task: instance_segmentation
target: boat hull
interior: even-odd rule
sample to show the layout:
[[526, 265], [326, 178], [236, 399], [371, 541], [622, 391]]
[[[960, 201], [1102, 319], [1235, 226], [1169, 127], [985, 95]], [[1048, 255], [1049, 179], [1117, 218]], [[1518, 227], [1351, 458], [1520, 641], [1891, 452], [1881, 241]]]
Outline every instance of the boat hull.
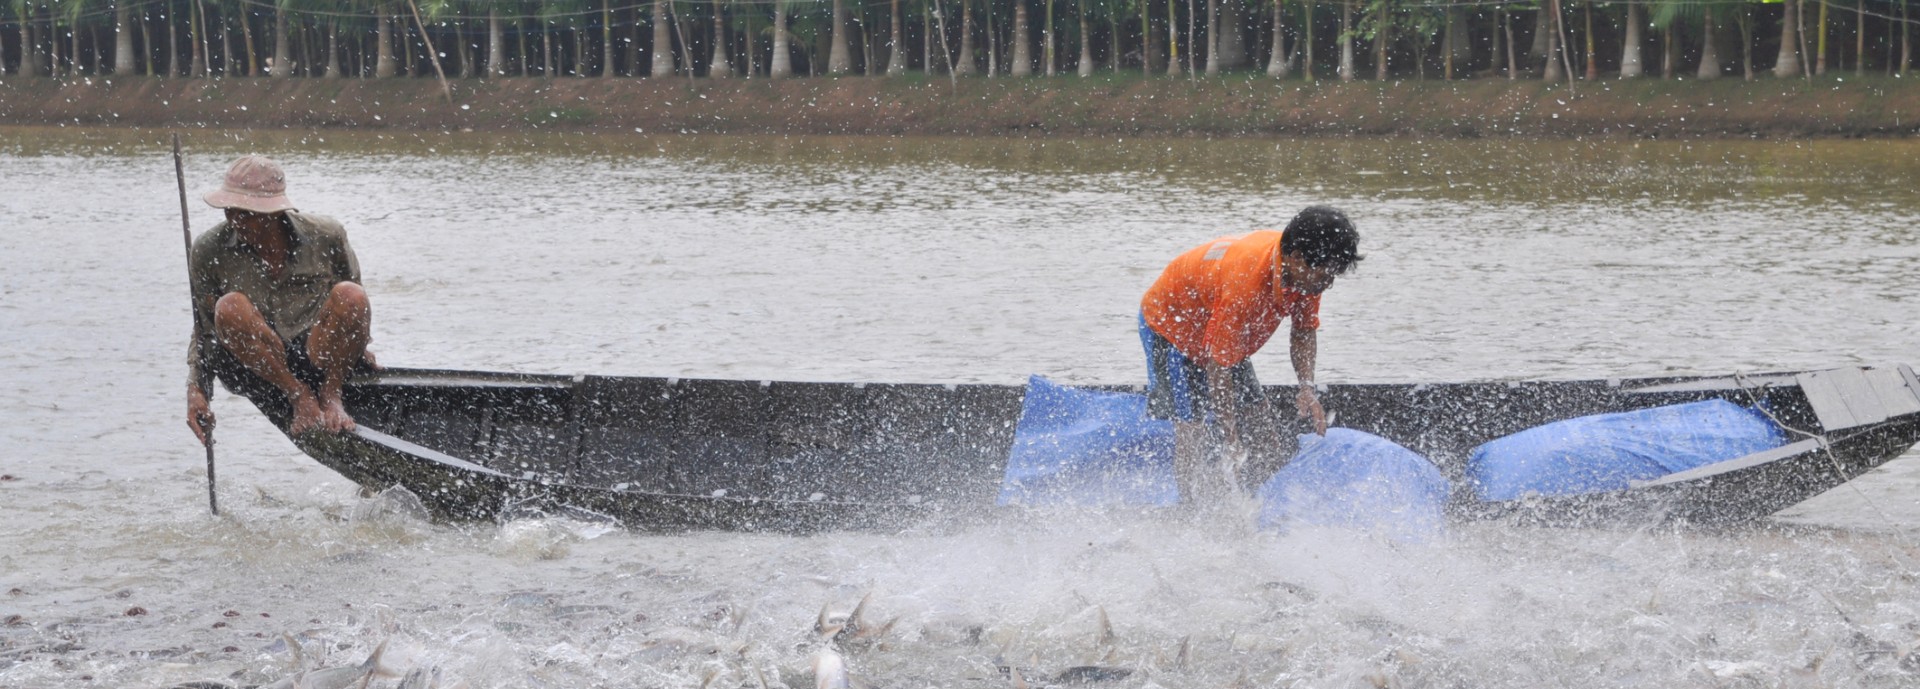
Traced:
[[[801, 532], [843, 529], [894, 530], [991, 514], [1021, 409], [1024, 387], [1002, 385], [866, 384], [543, 375], [390, 368], [349, 384], [346, 401], [360, 428], [350, 435], [307, 435], [294, 441], [307, 454], [370, 490], [403, 485], [443, 520], [490, 520], [525, 514], [575, 514], [648, 530], [714, 529]], [[1623, 380], [1331, 385], [1321, 395], [1340, 425], [1387, 437], [1431, 459], [1455, 485], [1449, 511], [1455, 519], [1497, 519], [1540, 524], [1581, 525], [1663, 522], [1730, 524], [1756, 520], [1866, 473], [1920, 443], [1920, 382], [1902, 366], [1766, 375]], [[1561, 419], [1717, 398], [1766, 408], [1792, 436], [1783, 448], [1600, 494], [1531, 497], [1497, 504], [1473, 501], [1464, 470], [1471, 449], [1488, 440]], [[1269, 476], [1291, 453], [1283, 439], [1258, 458], [1248, 477]], [[1270, 419], [1279, 439], [1298, 431], [1294, 419]], [[1275, 386], [1275, 400], [1290, 399], [1292, 389]]]

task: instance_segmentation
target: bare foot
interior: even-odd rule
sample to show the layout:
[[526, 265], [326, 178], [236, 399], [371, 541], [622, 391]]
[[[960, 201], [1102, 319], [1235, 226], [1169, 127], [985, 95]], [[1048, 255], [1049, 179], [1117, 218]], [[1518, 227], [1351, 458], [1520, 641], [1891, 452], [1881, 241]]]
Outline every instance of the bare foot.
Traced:
[[321, 413], [321, 428], [332, 433], [344, 433], [351, 432], [355, 427], [355, 423], [345, 409], [342, 400], [337, 396], [322, 399], [319, 405]]
[[324, 422], [325, 416], [321, 407], [313, 397], [303, 395], [292, 400], [293, 418], [289, 427], [289, 435], [299, 436], [321, 428]]

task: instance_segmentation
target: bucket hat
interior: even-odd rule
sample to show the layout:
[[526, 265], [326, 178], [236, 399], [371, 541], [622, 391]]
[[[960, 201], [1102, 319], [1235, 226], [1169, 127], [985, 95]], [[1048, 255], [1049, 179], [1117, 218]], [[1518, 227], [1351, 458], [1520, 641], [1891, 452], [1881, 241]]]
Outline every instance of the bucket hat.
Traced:
[[296, 208], [285, 195], [285, 175], [279, 164], [263, 156], [248, 155], [235, 160], [227, 170], [221, 187], [204, 195], [205, 202], [216, 208], [245, 210], [257, 213], [276, 213]]

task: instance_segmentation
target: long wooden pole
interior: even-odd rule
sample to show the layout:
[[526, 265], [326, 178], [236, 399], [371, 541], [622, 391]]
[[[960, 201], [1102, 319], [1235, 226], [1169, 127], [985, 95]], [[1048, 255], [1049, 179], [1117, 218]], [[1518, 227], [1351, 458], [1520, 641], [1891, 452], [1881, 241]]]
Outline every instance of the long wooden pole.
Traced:
[[[190, 300], [192, 280], [192, 240], [184, 175], [183, 158], [179, 135], [175, 132], [172, 136], [173, 158], [179, 195], [183, 230], [188, 269]], [[209, 426], [205, 431], [205, 450], [206, 454], [209, 504], [211, 513], [217, 516], [219, 512], [217, 502], [213, 429]]]

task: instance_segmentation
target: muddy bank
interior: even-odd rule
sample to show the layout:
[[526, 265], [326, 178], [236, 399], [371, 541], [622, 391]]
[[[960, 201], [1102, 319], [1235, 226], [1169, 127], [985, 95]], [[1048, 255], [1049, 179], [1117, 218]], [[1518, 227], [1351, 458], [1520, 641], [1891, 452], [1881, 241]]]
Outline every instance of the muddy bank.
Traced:
[[721, 81], [674, 79], [505, 79], [453, 81], [451, 104], [435, 79], [344, 80], [8, 79], [0, 82], [0, 123], [103, 126], [190, 126], [271, 128], [510, 129], [725, 133], [853, 134], [1301, 136], [1396, 135], [1460, 137], [1908, 137], [1920, 134], [1920, 77], [1822, 77], [1815, 80], [1619, 81], [1548, 85], [1537, 81], [1305, 82], [1248, 75], [1196, 80], [1105, 76], [1088, 79], [947, 79], [867, 77]]

